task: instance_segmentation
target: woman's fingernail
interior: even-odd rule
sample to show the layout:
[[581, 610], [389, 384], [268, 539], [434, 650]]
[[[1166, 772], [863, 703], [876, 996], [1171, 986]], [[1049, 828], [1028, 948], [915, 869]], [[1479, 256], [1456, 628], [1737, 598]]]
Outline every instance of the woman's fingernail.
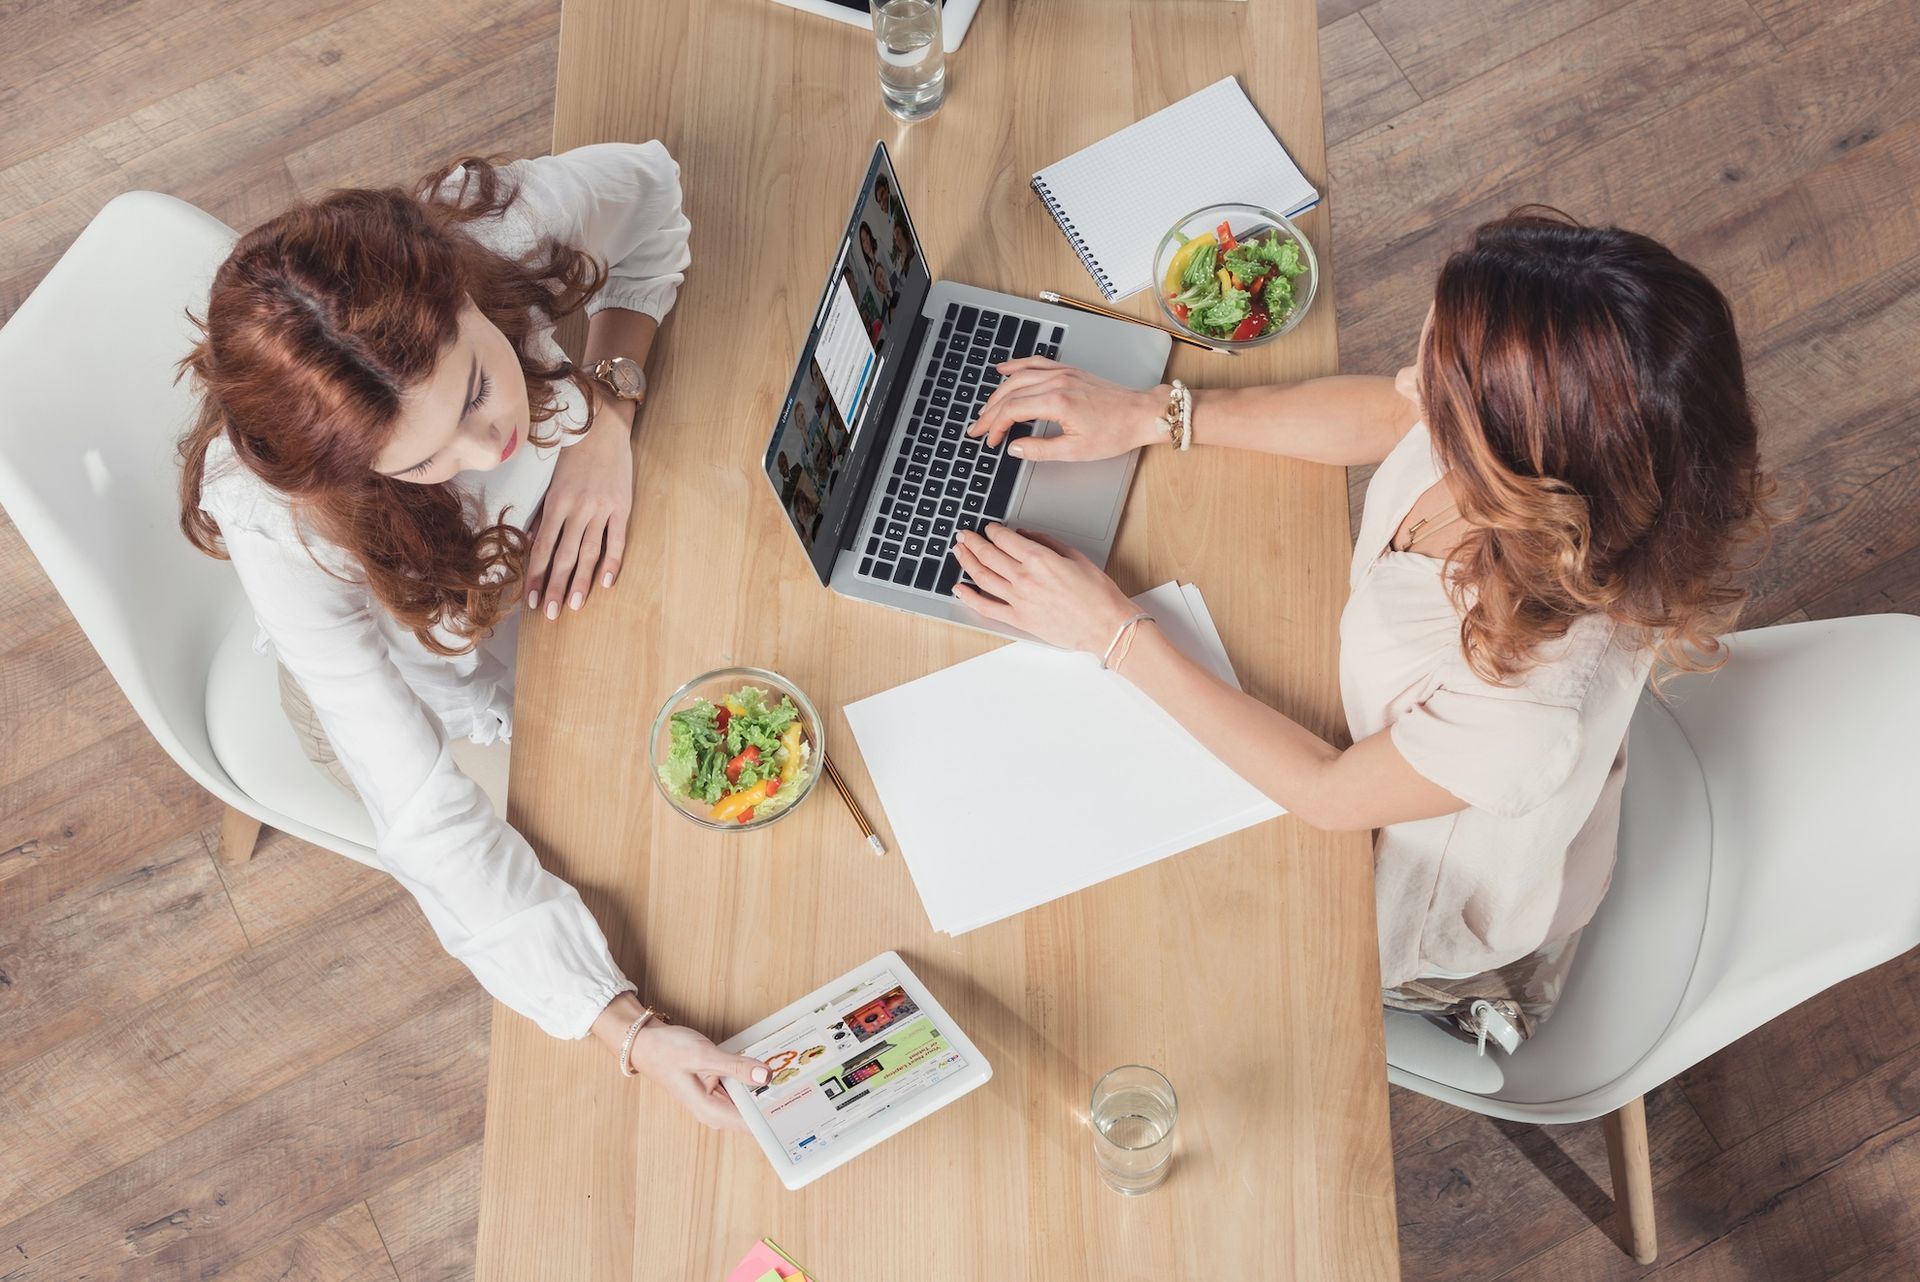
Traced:
[[584, 594], [576, 590], [570, 598], [569, 605], [571, 609], [576, 610], [580, 609], [584, 601]]
[[757, 1084], [764, 1084], [768, 1081], [769, 1075], [767, 1068], [761, 1066], [754, 1069], [752, 1073], [753, 1081]]
[[603, 575], [602, 586], [608, 588], [612, 588], [614, 579], [613, 573], [610, 571]]
[[538, 609], [539, 603], [538, 591], [534, 591], [529, 593], [527, 604], [529, 609]]
[[1008, 452], [1017, 457], [1023, 457], [1026, 451], [1023, 445], [1016, 442], [1008, 447]]
[[559, 611], [559, 602], [555, 600], [548, 603], [545, 611], [546, 617], [550, 620], [557, 619]]

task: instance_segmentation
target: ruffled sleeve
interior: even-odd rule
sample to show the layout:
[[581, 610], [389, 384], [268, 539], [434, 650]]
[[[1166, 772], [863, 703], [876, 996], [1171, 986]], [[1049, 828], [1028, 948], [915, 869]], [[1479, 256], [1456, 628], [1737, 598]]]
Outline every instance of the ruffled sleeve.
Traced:
[[1441, 688], [1396, 720], [1390, 728], [1392, 742], [1415, 771], [1475, 808], [1508, 818], [1527, 814], [1550, 799], [1567, 780], [1580, 757], [1583, 734], [1578, 708], [1539, 702], [1523, 691], [1488, 685], [1475, 689]]
[[519, 213], [536, 239], [553, 239], [586, 251], [608, 267], [608, 284], [586, 305], [589, 314], [614, 306], [664, 319], [673, 304], [688, 265], [690, 225], [683, 211], [678, 165], [660, 141], [641, 144], [608, 143], [585, 146], [563, 153], [519, 161], [507, 168], [517, 187]]

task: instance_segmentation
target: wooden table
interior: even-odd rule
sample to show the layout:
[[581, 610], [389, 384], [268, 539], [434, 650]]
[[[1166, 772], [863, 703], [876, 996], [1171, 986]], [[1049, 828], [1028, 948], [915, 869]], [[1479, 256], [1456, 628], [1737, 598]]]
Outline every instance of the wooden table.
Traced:
[[[888, 947], [906, 957], [996, 1066], [990, 1084], [799, 1193], [785, 1192], [751, 1138], [702, 1130], [647, 1086], [621, 1080], [601, 1046], [558, 1042], [504, 1009], [494, 1019], [479, 1249], [481, 1278], [715, 1280], [764, 1233], [829, 1282], [1395, 1277], [1397, 1261], [1368, 841], [1279, 820], [955, 940], [932, 933], [901, 858], [873, 859], [829, 788], [767, 834], [709, 836], [658, 803], [646, 769], [648, 726], [662, 699], [688, 675], [733, 662], [778, 669], [811, 693], [849, 786], [885, 822], [841, 710], [846, 703], [997, 645], [990, 637], [830, 596], [811, 574], [760, 474], [760, 458], [873, 138], [887, 140], [936, 276], [1007, 290], [1093, 293], [1084, 271], [1027, 187], [1032, 171], [1226, 74], [1236, 74], [1304, 169], [1325, 187], [1313, 0], [985, 0], [936, 117], [905, 128], [882, 111], [868, 34], [758, 0], [566, 0], [554, 146], [661, 137], [682, 163], [695, 264], [655, 352], [638, 450], [639, 497], [623, 583], [578, 616], [524, 627], [510, 813], [553, 870], [579, 886], [643, 995], [721, 1039]], [[1247, 688], [1322, 732], [1337, 732], [1336, 629], [1350, 547], [1343, 473], [1264, 457], [1151, 450], [1140, 466], [1111, 568], [1129, 592], [1176, 578], [1200, 583]], [[1128, 1200], [1100, 1185], [1090, 1152], [1086, 1099], [1101, 1071], [1128, 1061], [1160, 1066], [1181, 1095], [1175, 1171], [1160, 1192]], [[1287, 339], [1233, 360], [1177, 349], [1171, 372], [1201, 385], [1300, 379], [1337, 368], [1330, 279], [1311, 316]], [[988, 786], [996, 762], [952, 763], [957, 786]], [[1317, 211], [1302, 224], [1328, 261], [1327, 217]], [[1063, 745], [1009, 745], [1008, 762], [1071, 749]]]

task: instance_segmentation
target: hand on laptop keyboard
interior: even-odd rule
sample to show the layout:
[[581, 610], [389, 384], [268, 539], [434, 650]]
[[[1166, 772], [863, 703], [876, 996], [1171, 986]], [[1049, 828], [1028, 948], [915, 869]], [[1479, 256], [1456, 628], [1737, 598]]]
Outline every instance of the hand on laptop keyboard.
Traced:
[[1137, 609], [1107, 574], [1081, 552], [1046, 535], [1028, 534], [991, 523], [982, 531], [963, 531], [956, 548], [959, 564], [974, 587], [964, 583], [955, 588], [954, 598], [988, 619], [1013, 626], [1041, 640], [1063, 648], [1101, 653], [1110, 643], [1118, 629]]
[[1059, 423], [1059, 434], [1027, 441], [1013, 452], [1026, 460], [1091, 460], [1107, 458], [1169, 438], [1163, 418], [1169, 397], [1166, 388], [1139, 391], [1119, 386], [1084, 371], [1038, 356], [1009, 360], [988, 371], [999, 375], [999, 381], [965, 433], [996, 449], [1016, 425], [1031, 428], [1035, 420]]

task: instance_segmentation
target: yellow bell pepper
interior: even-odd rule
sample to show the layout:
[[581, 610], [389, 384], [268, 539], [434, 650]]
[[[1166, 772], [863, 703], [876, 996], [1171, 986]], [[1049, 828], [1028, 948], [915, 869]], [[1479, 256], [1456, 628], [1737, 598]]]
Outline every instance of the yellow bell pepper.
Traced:
[[1192, 238], [1179, 249], [1170, 263], [1164, 285], [1166, 293], [1170, 296], [1181, 292], [1181, 278], [1191, 259], [1202, 249], [1216, 243], [1214, 235], [1209, 232]]
[[751, 787], [724, 797], [712, 807], [710, 818], [722, 822], [737, 819], [741, 813], [771, 798], [778, 789], [778, 780], [766, 779]]
[[1223, 294], [1229, 289], [1234, 288], [1233, 278], [1228, 270], [1221, 268], [1216, 271], [1216, 276], [1221, 286]]
[[733, 716], [741, 716], [746, 714], [747, 708], [735, 696], [729, 695], [723, 700], [723, 704]]
[[781, 764], [780, 781], [782, 785], [794, 778], [799, 770], [802, 759], [802, 742], [803, 730], [801, 724], [796, 721], [783, 734], [781, 740], [782, 747], [786, 754]]

